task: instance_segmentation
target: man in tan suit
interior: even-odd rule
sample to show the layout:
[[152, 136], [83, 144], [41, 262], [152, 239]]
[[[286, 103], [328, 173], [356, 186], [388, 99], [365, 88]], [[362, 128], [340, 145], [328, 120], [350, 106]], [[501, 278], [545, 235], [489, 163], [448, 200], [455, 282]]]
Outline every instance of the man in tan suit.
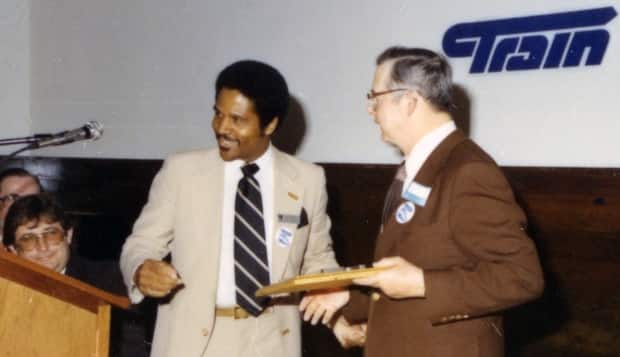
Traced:
[[[372, 288], [372, 293], [353, 289], [340, 321], [366, 323], [365, 357], [415, 356], [424, 357], [496, 357], [504, 355], [501, 311], [541, 295], [543, 287], [542, 273], [534, 244], [525, 232], [526, 217], [516, 203], [510, 186], [495, 162], [478, 146], [457, 129], [450, 114], [452, 85], [450, 67], [443, 57], [424, 49], [393, 47], [379, 55], [371, 90], [368, 94], [369, 112], [380, 127], [383, 140], [397, 147], [403, 154], [405, 161], [400, 167], [386, 198], [382, 228], [376, 242], [375, 252], [376, 266], [387, 268], [372, 277], [354, 282]], [[339, 340], [346, 345], [361, 344], [364, 339], [347, 338]], [[323, 296], [317, 295], [309, 306], [319, 306]], [[348, 329], [364, 331], [365, 325], [354, 325]], [[305, 312], [312, 317], [315, 311]]]
[[[283, 297], [266, 301], [253, 299], [254, 291], [262, 285], [304, 274], [337, 267], [329, 234], [330, 221], [325, 211], [327, 201], [324, 172], [320, 167], [301, 161], [279, 151], [269, 143], [271, 136], [285, 117], [289, 100], [287, 85], [280, 73], [271, 66], [255, 61], [239, 61], [225, 68], [218, 76], [212, 125], [219, 149], [193, 151], [169, 156], [154, 179], [147, 202], [123, 248], [121, 266], [132, 302], [140, 302], [144, 296], [167, 298], [159, 307], [152, 351], [152, 357], [246, 356], [287, 357], [301, 355], [299, 314], [295, 299]], [[161, 260], [170, 253], [170, 263]], [[247, 234], [253, 241], [244, 241]]]

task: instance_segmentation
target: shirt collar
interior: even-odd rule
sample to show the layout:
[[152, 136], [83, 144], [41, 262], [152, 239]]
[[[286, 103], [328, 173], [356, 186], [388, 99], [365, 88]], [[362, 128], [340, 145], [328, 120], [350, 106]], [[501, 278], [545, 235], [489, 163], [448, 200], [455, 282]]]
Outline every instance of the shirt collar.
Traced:
[[[253, 161], [259, 168], [257, 175], [261, 173], [261, 169], [267, 168], [272, 166], [273, 160], [273, 151], [271, 141], [266, 150], [260, 157]], [[224, 162], [226, 169], [233, 170], [240, 170], [243, 165], [249, 164], [244, 161], [240, 159], [235, 159], [237, 160], [227, 161]]]
[[424, 136], [414, 147], [407, 157], [405, 162], [406, 176], [403, 187], [404, 191], [408, 185], [415, 177], [424, 163], [428, 158], [434, 149], [450, 134], [456, 129], [455, 122], [451, 120], [436, 128]]
[[253, 162], [256, 164], [262, 169], [266, 168], [271, 167], [273, 160], [273, 152], [271, 142], [270, 142], [268, 146], [266, 151], [257, 159]]

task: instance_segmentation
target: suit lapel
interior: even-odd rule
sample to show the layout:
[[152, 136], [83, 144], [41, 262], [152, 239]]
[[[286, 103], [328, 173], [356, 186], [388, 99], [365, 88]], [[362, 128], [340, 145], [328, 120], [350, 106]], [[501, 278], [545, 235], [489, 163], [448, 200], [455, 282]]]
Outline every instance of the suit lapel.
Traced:
[[201, 166], [197, 168], [193, 184], [193, 211], [186, 213], [192, 217], [193, 226], [197, 228], [196, 241], [196, 250], [203, 253], [197, 255], [203, 263], [204, 270], [202, 271], [205, 281], [212, 281], [217, 282], [217, 278], [219, 273], [219, 263], [221, 239], [221, 214], [223, 195], [223, 191], [224, 165], [221, 159], [217, 155], [210, 155], [204, 160], [200, 162]]
[[[455, 146], [467, 139], [460, 130], [456, 130], [449, 135], [432, 151], [430, 155], [423, 164], [416, 176], [414, 181], [420, 184], [431, 188], [431, 196], [432, 194], [432, 186], [437, 178]], [[378, 245], [375, 253], [377, 257], [383, 257], [403, 237], [398, 234], [382, 234], [383, 243]], [[423, 217], [424, 207], [416, 206], [416, 212], [410, 224], [418, 221], [422, 215]], [[392, 217], [389, 217], [388, 223], [393, 226], [399, 225], [394, 218], [392, 212]], [[390, 229], [386, 225], [384, 231]], [[399, 204], [404, 201], [401, 197]], [[427, 202], [431, 199], [429, 195]]]
[[431, 187], [454, 147], [466, 139], [463, 133], [459, 130], [455, 130], [442, 141], [432, 152], [422, 166], [414, 179], [416, 182], [426, 186]]
[[[301, 211], [304, 191], [302, 186], [297, 179], [298, 172], [289, 164], [285, 155], [274, 148], [274, 201], [273, 218], [272, 257], [272, 275], [274, 282], [280, 281], [286, 269], [286, 266], [291, 248], [295, 241], [296, 237], [297, 224], [293, 222], [284, 222], [278, 215], [299, 215]], [[288, 245], [278, 241], [281, 233], [289, 233], [293, 235]]]

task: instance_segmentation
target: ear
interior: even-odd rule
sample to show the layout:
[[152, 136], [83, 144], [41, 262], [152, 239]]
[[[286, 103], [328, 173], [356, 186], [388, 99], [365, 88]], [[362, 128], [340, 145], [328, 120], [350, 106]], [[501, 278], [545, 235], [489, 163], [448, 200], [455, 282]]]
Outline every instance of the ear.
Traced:
[[415, 111], [418, 105], [418, 98], [415, 92], [412, 92], [408, 91], [404, 96], [403, 94], [403, 98], [406, 102], [406, 111], [408, 116], [411, 116]]
[[279, 122], [279, 118], [278, 117], [274, 117], [268, 125], [264, 128], [263, 133], [266, 135], [271, 136], [275, 131], [277, 127]]
[[71, 228], [66, 232], [66, 236], [65, 238], [68, 244], [71, 244], [72, 239], [73, 235], [73, 228]]

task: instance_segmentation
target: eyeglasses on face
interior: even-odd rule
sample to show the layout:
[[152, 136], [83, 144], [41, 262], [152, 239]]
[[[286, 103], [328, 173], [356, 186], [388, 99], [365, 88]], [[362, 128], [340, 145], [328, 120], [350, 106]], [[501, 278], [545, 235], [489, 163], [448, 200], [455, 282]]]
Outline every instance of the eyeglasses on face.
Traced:
[[392, 89], [383, 91], [375, 92], [375, 91], [371, 89], [366, 95], [367, 99], [369, 100], [373, 100], [378, 97], [384, 95], [396, 92], [410, 90], [407, 88], [395, 88], [397, 89]]
[[20, 197], [22, 197], [19, 195], [14, 193], [3, 196], [0, 196], [0, 203], [4, 203], [2, 204], [9, 202], [11, 203], [15, 201]]
[[40, 233], [27, 233], [15, 239], [15, 243], [18, 248], [26, 251], [30, 250], [34, 250], [37, 246], [38, 240], [40, 239], [49, 245], [55, 245], [59, 244], [64, 241], [65, 237], [65, 231], [61, 229], [56, 228], [52, 228]]

